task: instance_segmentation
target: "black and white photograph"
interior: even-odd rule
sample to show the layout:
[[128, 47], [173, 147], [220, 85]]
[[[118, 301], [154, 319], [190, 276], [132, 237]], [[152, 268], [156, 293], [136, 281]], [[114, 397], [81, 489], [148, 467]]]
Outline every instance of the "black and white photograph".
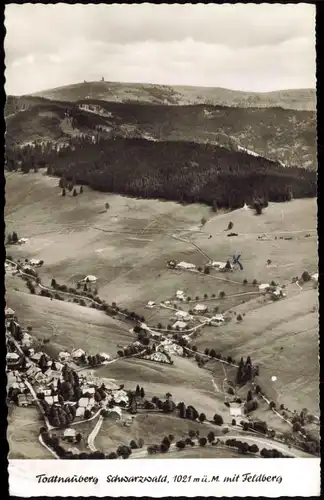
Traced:
[[[127, 488], [125, 495], [146, 496], [235, 496], [277, 496], [305, 490], [307, 495], [320, 496], [319, 463], [320, 452], [316, 90], [315, 6], [311, 4], [50, 4], [6, 4], [5, 9], [5, 255], [5, 320], [9, 463], [12, 494], [21, 496], [40, 495], [120, 495], [118, 488]], [[74, 485], [71, 479], [80, 466], [88, 476]], [[307, 466], [313, 475], [299, 479]]]

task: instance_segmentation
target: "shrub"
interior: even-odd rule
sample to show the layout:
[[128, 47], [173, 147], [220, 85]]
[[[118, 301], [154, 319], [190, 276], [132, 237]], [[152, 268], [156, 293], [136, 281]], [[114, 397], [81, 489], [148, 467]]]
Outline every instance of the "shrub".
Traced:
[[207, 439], [205, 437], [201, 437], [199, 440], [199, 445], [203, 447], [207, 444]]
[[213, 418], [215, 424], [219, 426], [223, 424], [223, 419], [221, 415], [215, 414]]
[[186, 445], [185, 441], [181, 440], [180, 440], [176, 443], [176, 447], [179, 449], [184, 449]]

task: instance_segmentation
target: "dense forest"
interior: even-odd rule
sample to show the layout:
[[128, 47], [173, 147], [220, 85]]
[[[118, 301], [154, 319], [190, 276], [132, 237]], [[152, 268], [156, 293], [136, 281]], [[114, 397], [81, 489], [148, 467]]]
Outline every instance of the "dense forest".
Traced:
[[179, 141], [164, 141], [156, 142], [143, 139], [127, 139], [119, 137], [108, 139], [97, 137], [95, 141], [87, 137], [70, 138], [70, 143], [58, 151], [54, 145], [18, 148], [8, 148], [6, 169], [13, 171], [19, 169], [26, 173], [41, 167], [46, 167], [48, 174], [64, 178], [76, 184], [83, 184], [97, 190], [147, 198], [160, 198], [188, 203], [202, 202], [215, 207], [238, 208], [258, 197], [271, 201], [283, 201], [295, 198], [316, 196], [316, 173], [302, 168], [284, 168], [278, 163], [259, 157], [213, 145]]

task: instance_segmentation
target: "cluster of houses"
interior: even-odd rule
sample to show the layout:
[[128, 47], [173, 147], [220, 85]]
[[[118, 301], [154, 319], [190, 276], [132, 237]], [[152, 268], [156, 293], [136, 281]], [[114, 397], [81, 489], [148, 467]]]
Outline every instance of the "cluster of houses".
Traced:
[[[83, 359], [85, 360], [87, 355], [85, 351], [79, 348], [76, 348], [71, 351], [71, 353], [67, 351], [61, 351], [58, 356], [60, 362], [62, 363], [73, 362], [77, 364], [79, 364]], [[103, 352], [99, 354], [101, 364], [106, 364], [111, 358], [109, 354]]]

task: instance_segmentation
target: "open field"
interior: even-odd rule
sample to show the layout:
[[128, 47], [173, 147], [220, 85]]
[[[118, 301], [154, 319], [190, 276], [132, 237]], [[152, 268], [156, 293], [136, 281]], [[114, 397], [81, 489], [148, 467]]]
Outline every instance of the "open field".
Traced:
[[[143, 307], [148, 300], [162, 301], [173, 295], [177, 289], [182, 289], [192, 296], [216, 293], [222, 290], [229, 295], [253, 289], [238, 285], [246, 278], [250, 284], [255, 277], [260, 283], [278, 279], [282, 282], [300, 274], [305, 268], [315, 272], [317, 262], [315, 233], [316, 229], [316, 201], [312, 199], [299, 200], [284, 204], [271, 204], [260, 217], [254, 216], [252, 211], [237, 210], [231, 213], [212, 214], [209, 208], [201, 205], [182, 206], [176, 203], [151, 200], [140, 200], [114, 195], [97, 193], [85, 188], [82, 196], [61, 198], [58, 180], [44, 176], [40, 173], [27, 175], [13, 173], [6, 175], [6, 220], [7, 232], [16, 230], [20, 236], [30, 238], [24, 246], [8, 248], [7, 252], [17, 258], [33, 257], [44, 260], [45, 264], [39, 273], [44, 283], [54, 277], [59, 282], [75, 285], [76, 281], [90, 273], [98, 277], [99, 295], [108, 302], [115, 301], [129, 308]], [[224, 261], [237, 252], [242, 254], [243, 271], [236, 271], [225, 276], [215, 272], [208, 276], [200, 276], [186, 272], [172, 272], [164, 267], [168, 259], [184, 260], [203, 266], [207, 261], [192, 245], [172, 238], [172, 234], [187, 230], [197, 230], [202, 216], [209, 220], [201, 232], [184, 232], [183, 237], [191, 239], [202, 248], [211, 259]], [[235, 224], [233, 230], [239, 233], [238, 237], [228, 238], [225, 231], [230, 220]], [[272, 241], [257, 241], [257, 236], [265, 232], [272, 237]], [[107, 200], [111, 206], [108, 212], [102, 213]], [[303, 233], [279, 234], [280, 231], [298, 231]], [[225, 282], [215, 278], [229, 279], [238, 283]], [[293, 240], [275, 239], [290, 236]], [[303, 237], [311, 230], [311, 238]], [[267, 259], [273, 262], [267, 267]]]
[[136, 359], [122, 360], [112, 364], [104, 366], [96, 370], [96, 374], [101, 377], [117, 379], [127, 387], [134, 389], [138, 383], [144, 387], [146, 396], [150, 397], [157, 396], [164, 400], [166, 392], [172, 393], [172, 399], [177, 403], [181, 401], [194, 406], [199, 413], [204, 412], [208, 418], [212, 419], [215, 413], [222, 414], [224, 419], [228, 419], [228, 410], [223, 403], [224, 398], [217, 393], [212, 383], [212, 378], [209, 372], [201, 368], [192, 360], [179, 357], [174, 357], [174, 365], [161, 364], [141, 359]]
[[7, 301], [15, 310], [23, 325], [31, 325], [33, 329], [33, 335], [39, 340], [50, 339], [50, 343], [45, 346], [51, 350], [52, 355], [56, 355], [61, 351], [66, 349], [70, 351], [74, 348], [78, 347], [89, 353], [94, 354], [102, 352], [112, 355], [116, 354], [118, 344], [127, 345], [134, 338], [125, 325], [109, 317], [102, 312], [76, 304], [55, 300], [44, 297], [29, 294], [28, 289], [15, 291], [16, 285], [24, 283], [20, 278], [7, 276], [6, 284]]
[[[144, 441], [144, 447], [155, 444], [159, 444], [165, 436], [172, 434], [176, 440], [188, 437], [189, 430], [199, 431], [201, 435], [207, 435], [211, 429], [203, 424], [182, 419], [173, 416], [150, 413], [145, 415], [138, 414], [129, 427], [122, 426], [120, 423], [107, 420], [109, 419], [104, 420], [95, 442], [97, 448], [105, 452], [114, 451], [121, 444], [129, 444], [133, 438], [137, 442], [141, 437]], [[216, 426], [214, 432], [216, 436], [218, 431]]]
[[[270, 399], [286, 403], [289, 408], [301, 409], [306, 406], [311, 411], [318, 412], [318, 313], [312, 311], [318, 304], [318, 291], [310, 289], [288, 297], [284, 300], [268, 304], [256, 310], [250, 311], [246, 315], [241, 323], [233, 321], [213, 332], [211, 328], [205, 328], [195, 341], [199, 350], [206, 348], [213, 348], [224, 354], [230, 355], [237, 359], [241, 356], [249, 355], [260, 367], [260, 384]], [[270, 379], [272, 375], [277, 376], [277, 381], [273, 384]], [[238, 313], [240, 308], [235, 308]]]
[[8, 418], [7, 438], [9, 446], [9, 452], [8, 459], [53, 459], [53, 455], [38, 442], [39, 430], [43, 423], [39, 418], [39, 415], [36, 408], [33, 407], [25, 408], [15, 406], [10, 408]]

